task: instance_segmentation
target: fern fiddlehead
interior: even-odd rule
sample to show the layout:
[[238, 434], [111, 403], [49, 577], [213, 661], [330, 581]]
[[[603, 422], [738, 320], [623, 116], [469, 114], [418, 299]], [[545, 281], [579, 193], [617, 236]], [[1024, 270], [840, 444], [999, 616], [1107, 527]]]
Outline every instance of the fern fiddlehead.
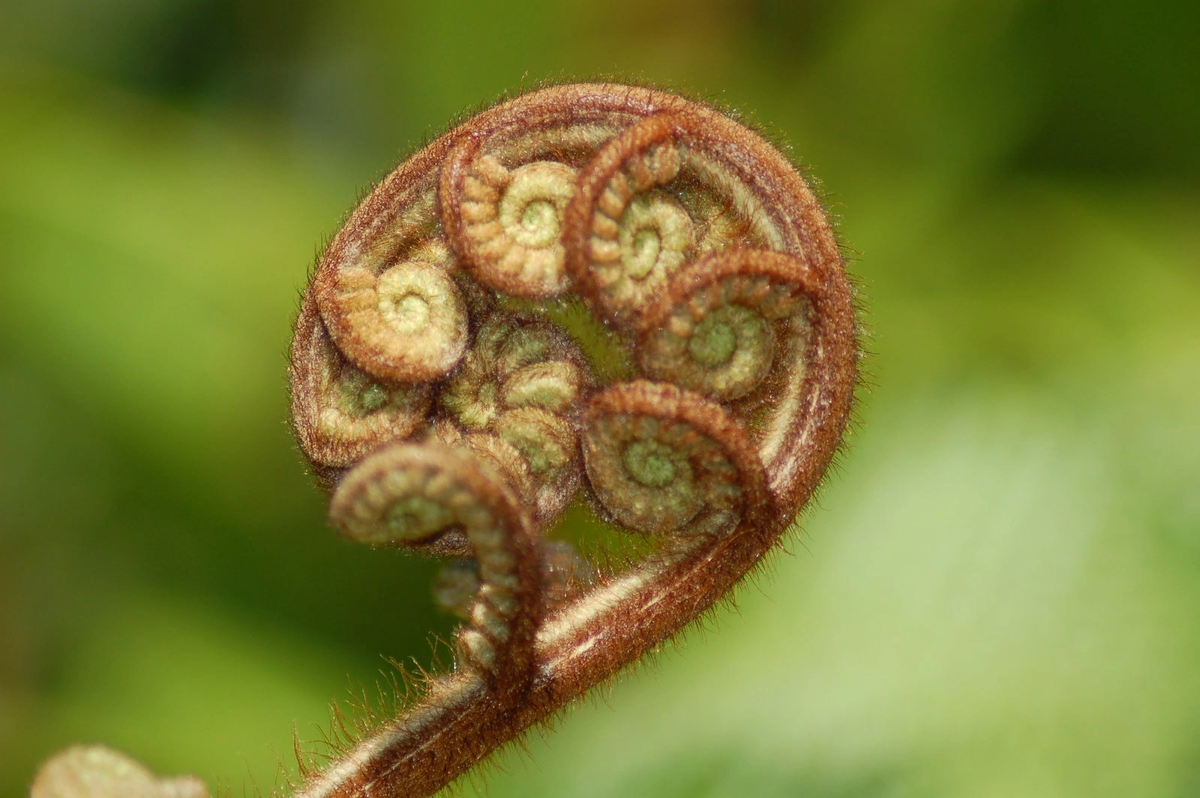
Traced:
[[[495, 749], [638, 658], [712, 606], [767, 554], [813, 492], [839, 444], [852, 401], [858, 355], [852, 294], [834, 235], [817, 199], [792, 165], [756, 133], [709, 107], [650, 89], [609, 84], [577, 84], [542, 89], [488, 109], [425, 147], [388, 176], [357, 208], [322, 256], [297, 323], [292, 356], [293, 423], [305, 454], [332, 492], [331, 521], [355, 540], [460, 558], [445, 572], [467, 623], [459, 634], [456, 670], [432, 680], [427, 695], [299, 789], [303, 798], [431, 794]], [[602, 519], [654, 542], [649, 557], [593, 579], [563, 580], [563, 553], [548, 536], [559, 513], [581, 487]], [[582, 301], [627, 365], [620, 379], [596, 377], [586, 349], [554, 320]]]
[[[425, 696], [298, 789], [302, 798], [430, 795], [501, 745], [640, 657], [714, 604], [766, 555], [799, 512], [829, 465], [849, 417], [858, 357], [853, 299], [836, 240], [819, 202], [793, 166], [758, 134], [710, 107], [650, 89], [611, 84], [576, 84], [538, 90], [488, 109], [431, 143], [390, 174], [357, 208], [323, 254], [302, 306], [292, 352], [293, 423], [302, 449], [331, 493], [330, 518], [335, 527], [356, 540], [455, 558], [440, 589], [464, 616], [454, 672], [433, 678]], [[549, 537], [558, 514], [581, 489], [602, 519], [653, 542], [648, 557], [590, 580], [561, 576], [579, 566]], [[628, 379], [601, 378], [588, 360], [588, 345], [555, 322], [582, 303], [616, 348]]]

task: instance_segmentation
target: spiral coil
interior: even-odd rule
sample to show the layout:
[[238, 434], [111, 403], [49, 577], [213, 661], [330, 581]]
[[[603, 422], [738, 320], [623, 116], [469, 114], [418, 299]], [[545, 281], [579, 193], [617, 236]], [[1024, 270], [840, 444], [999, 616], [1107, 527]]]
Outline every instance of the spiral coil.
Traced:
[[[302, 304], [291, 356], [292, 419], [302, 450], [331, 492], [330, 522], [356, 541], [455, 558], [444, 573], [439, 591], [468, 621], [457, 638], [460, 672], [483, 680], [492, 705], [534, 722], [696, 617], [760, 560], [808, 498], [836, 449], [847, 418], [856, 377], [856, 321], [840, 252], [820, 205], [794, 167], [755, 132], [709, 107], [649, 89], [601, 83], [546, 88], [493, 107], [434, 141], [398, 168], [363, 201], [323, 255]], [[601, 577], [549, 535], [564, 507], [580, 494], [614, 527], [660, 541], [649, 560]], [[586, 354], [592, 342], [575, 339], [555, 321], [564, 309], [581, 305], [609, 332], [629, 369], [629, 379], [601, 380]], [[307, 795], [363, 795], [327, 779]], [[637, 628], [620, 627], [631, 605], [640, 607]]]

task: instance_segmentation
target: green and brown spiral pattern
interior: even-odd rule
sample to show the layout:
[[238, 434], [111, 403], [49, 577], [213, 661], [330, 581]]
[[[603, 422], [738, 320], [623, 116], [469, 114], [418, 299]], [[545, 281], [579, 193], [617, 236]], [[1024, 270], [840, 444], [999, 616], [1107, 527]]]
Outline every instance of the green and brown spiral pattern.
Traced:
[[[821, 204], [792, 164], [753, 130], [709, 106], [647, 88], [610, 84], [572, 84], [540, 89], [489, 108], [427, 145], [385, 178], [358, 206], [321, 256], [303, 301], [291, 353], [292, 421], [301, 449], [330, 492], [330, 521], [352, 540], [450, 558], [438, 582], [439, 601], [467, 619], [457, 644], [459, 670], [430, 686], [430, 697], [355, 754], [355, 765], [314, 777], [300, 794], [306, 798], [432, 793], [495, 747], [635, 660], [709, 608], [769, 551], [806, 503], [840, 444], [857, 378], [857, 321], [842, 256]], [[553, 535], [556, 521], [576, 496], [590, 503], [600, 520], [649, 540], [650, 556], [617, 569], [597, 569]], [[629, 379], [601, 379], [586, 354], [590, 346], [553, 321], [562, 308], [584, 308], [604, 327]], [[461, 726], [464, 743], [440, 746], [433, 739]]]

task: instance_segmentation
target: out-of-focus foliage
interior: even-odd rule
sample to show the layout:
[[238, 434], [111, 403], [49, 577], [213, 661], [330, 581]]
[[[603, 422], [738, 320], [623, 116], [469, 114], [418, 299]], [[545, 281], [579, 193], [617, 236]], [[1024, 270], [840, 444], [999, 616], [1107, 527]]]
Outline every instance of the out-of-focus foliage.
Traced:
[[430, 664], [429, 632], [453, 625], [432, 610], [430, 564], [353, 548], [323, 528], [321, 499], [307, 483], [285, 427], [284, 360], [291, 314], [314, 252], [363, 187], [458, 111], [539, 80], [614, 74], [690, 90], [748, 112], [822, 179], [864, 289], [870, 370], [849, 451], [791, 548], [709, 626], [593, 703], [574, 708], [553, 734], [503, 756], [488, 778], [488, 796], [1188, 796], [1200, 793], [1200, 66], [1200, 4], [1180, 2], [649, 0], [578, 3], [235, 2], [231, 0], [51, 0], [0, 7], [0, 734], [0, 795], [21, 795], [41, 758], [74, 742], [106, 741], [165, 773], [194, 772], [234, 793], [272, 786], [293, 734], [318, 739], [328, 699], [375, 680], [384, 655]]

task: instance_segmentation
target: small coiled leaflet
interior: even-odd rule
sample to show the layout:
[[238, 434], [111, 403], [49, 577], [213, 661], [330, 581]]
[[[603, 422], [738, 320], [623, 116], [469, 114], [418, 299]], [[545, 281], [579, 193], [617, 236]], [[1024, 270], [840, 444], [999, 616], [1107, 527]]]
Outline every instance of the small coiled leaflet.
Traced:
[[453, 261], [444, 243], [435, 240], [397, 257], [381, 261], [364, 257], [343, 267], [319, 269], [314, 280], [319, 310], [330, 334], [346, 357], [369, 374], [397, 381], [418, 382], [436, 379], [452, 370], [464, 353], [468, 339], [468, 306], [452, 275]]
[[407, 438], [423, 426], [432, 401], [432, 391], [429, 385], [390, 382], [373, 378], [353, 365], [338, 353], [314, 307], [309, 306], [298, 317], [290, 369], [293, 426], [304, 453], [316, 465], [339, 469], [351, 465], [384, 440]]
[[[808, 264], [787, 254], [763, 250], [733, 249], [710, 255], [693, 263], [674, 277], [657, 312], [651, 315], [639, 352], [641, 365], [648, 375], [673, 382], [720, 400], [740, 399], [760, 385], [774, 366], [778, 339], [804, 336], [805, 316], [810, 304], [805, 291], [816, 293]], [[804, 368], [803, 357], [788, 362], [789, 369]], [[790, 349], [799, 350], [801, 345], [794, 343]]]
[[374, 546], [395, 545], [418, 548], [442, 554], [473, 554], [478, 564], [479, 589], [468, 613], [470, 625], [458, 634], [460, 654], [465, 662], [490, 679], [527, 679], [533, 635], [526, 618], [539, 616], [541, 586], [538, 559], [530, 533], [531, 522], [503, 478], [470, 455], [434, 442], [416, 444], [400, 442], [389, 445], [366, 457], [341, 480], [330, 501], [330, 519], [334, 526], [351, 538]]
[[443, 195], [461, 193], [461, 202], [443, 201], [443, 207], [457, 210], [447, 224], [468, 268], [484, 285], [514, 296], [547, 297], [561, 294], [567, 287], [560, 233], [562, 212], [574, 192], [576, 170], [564, 163], [543, 160], [524, 164], [509, 170], [493, 155], [478, 155], [478, 142], [469, 139], [448, 158], [442, 185]]
[[672, 273], [686, 260], [695, 243], [692, 218], [674, 197], [658, 188], [669, 184], [678, 176], [682, 162], [674, 140], [673, 118], [669, 115], [657, 115], [633, 125], [604, 146], [580, 174], [579, 188], [567, 210], [567, 230], [563, 233], [569, 248], [568, 268], [577, 283], [587, 288], [587, 294], [600, 315], [626, 329], [638, 329], [643, 325], [644, 310], [664, 288]]
[[[693, 524], [691, 531], [732, 528], [740, 519], [747, 504], [745, 475], [762, 472], [756, 452], [739, 424], [718, 404], [669, 384], [641, 380], [612, 386], [592, 397], [585, 412], [583, 448], [588, 479], [602, 506], [623, 526], [644, 533], [690, 533], [684, 528]], [[703, 510], [708, 523], [694, 523]]]
[[559, 108], [539, 109], [536, 115], [540, 130], [529, 131], [530, 116], [504, 113], [501, 107], [489, 122], [452, 144], [440, 169], [438, 191], [442, 225], [451, 246], [471, 274], [487, 287], [511, 296], [543, 298], [560, 295], [569, 288], [560, 229], [566, 206], [576, 191], [577, 169], [619, 130], [601, 115], [595, 119]]
[[[457, 442], [459, 435], [445, 425], [460, 427], [468, 442], [485, 451], [487, 456], [503, 463], [521, 497], [534, 507], [539, 525], [552, 522], [575, 491], [581, 476], [575, 423], [579, 401], [592, 380], [578, 345], [555, 326], [508, 312], [496, 312], [485, 321], [458, 371], [445, 382], [438, 399], [442, 422], [438, 433], [448, 442]], [[516, 452], [521, 463], [514, 464], [510, 452]]]

